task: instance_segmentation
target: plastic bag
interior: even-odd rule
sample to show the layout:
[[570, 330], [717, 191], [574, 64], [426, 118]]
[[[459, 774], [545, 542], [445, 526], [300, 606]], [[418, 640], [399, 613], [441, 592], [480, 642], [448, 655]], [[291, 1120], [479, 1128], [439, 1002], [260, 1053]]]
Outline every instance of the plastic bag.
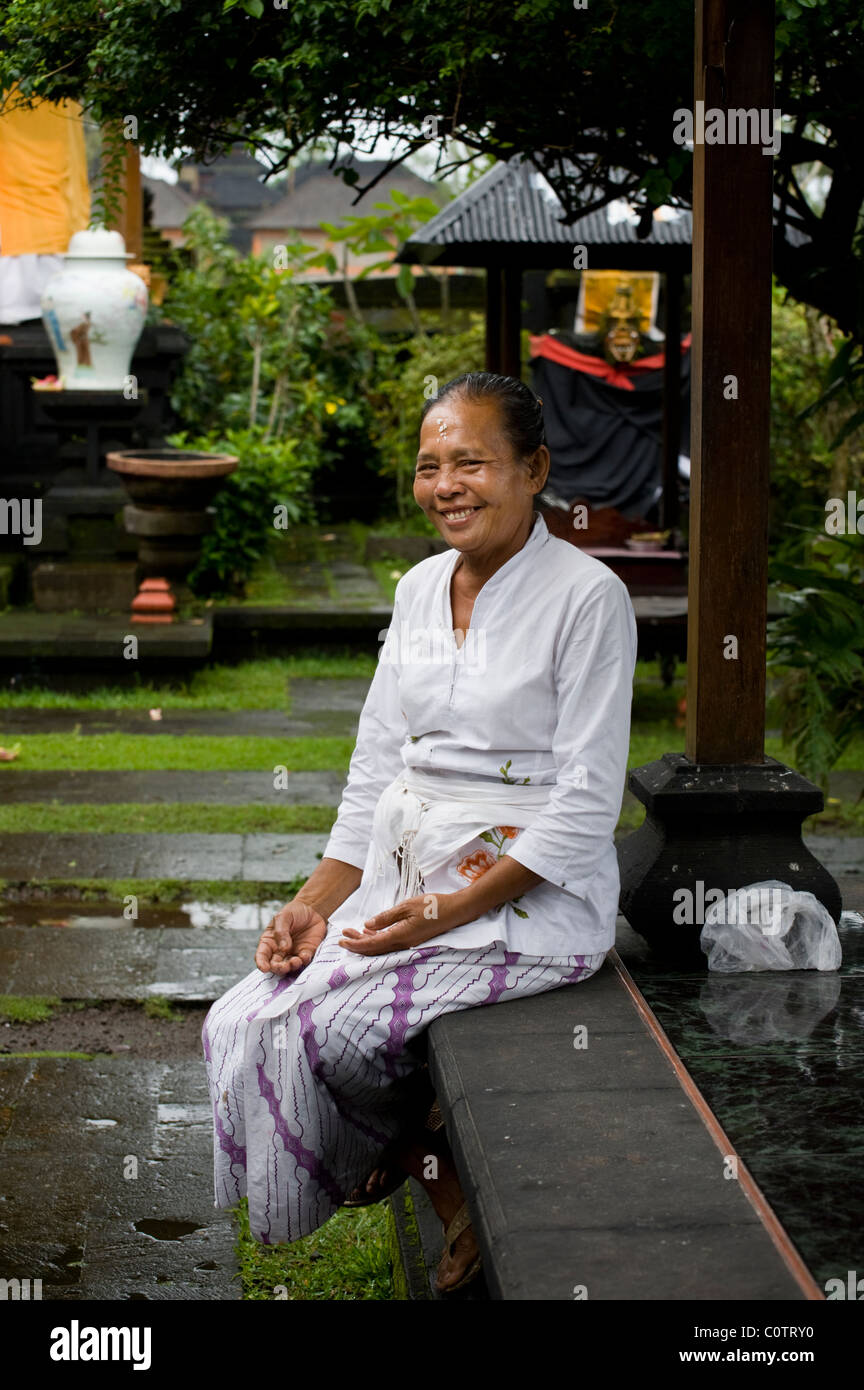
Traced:
[[721, 973], [775, 970], [838, 970], [842, 960], [840, 940], [834, 921], [826, 909], [812, 893], [799, 891], [776, 879], [748, 885], [728, 893], [723, 900], [711, 904], [706, 913], [699, 943], [708, 957], [708, 970]]
[[709, 974], [703, 982], [698, 1004], [713, 1032], [719, 1036], [739, 1044], [752, 1045], [777, 1042], [797, 1042], [805, 1040], [839, 1003], [843, 980], [839, 973], [814, 971], [758, 972], [759, 978], [742, 979]]

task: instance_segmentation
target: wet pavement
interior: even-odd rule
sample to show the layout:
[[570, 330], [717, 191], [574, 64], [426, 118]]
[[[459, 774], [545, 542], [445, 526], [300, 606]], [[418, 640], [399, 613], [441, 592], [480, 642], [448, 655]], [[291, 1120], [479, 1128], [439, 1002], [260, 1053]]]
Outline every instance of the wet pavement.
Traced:
[[307, 877], [315, 867], [328, 840], [327, 834], [164, 834], [154, 833], [101, 835], [93, 833], [11, 833], [0, 838], [0, 880], [64, 880], [86, 878], [125, 879], [131, 878], [184, 880], [288, 882], [301, 875]]
[[0, 977], [3, 994], [18, 996], [54, 996], [69, 1000], [145, 999], [155, 995], [178, 1001], [211, 1002], [254, 968], [254, 950], [261, 932], [257, 927], [227, 931], [192, 928], [146, 928], [126, 925], [126, 929], [95, 927], [85, 930], [55, 927], [5, 926], [0, 929]]
[[[315, 867], [329, 839], [326, 833], [243, 834], [213, 833], [51, 833], [7, 833], [0, 840], [0, 880], [64, 880], [83, 878], [127, 879], [137, 878], [285, 883], [301, 875], [308, 876]], [[806, 835], [803, 842], [836, 877], [849, 877], [849, 891], [856, 893], [858, 884], [864, 885], [864, 838]], [[196, 784], [198, 774], [191, 774], [191, 781]], [[855, 906], [844, 897], [844, 906]]]
[[114, 771], [30, 771], [20, 768], [7, 778], [0, 784], [4, 804], [24, 804], [30, 802], [73, 804], [108, 804], [201, 803], [219, 805], [272, 805], [301, 804], [338, 806], [346, 778], [338, 772], [289, 772], [284, 785], [274, 786], [273, 772], [174, 771], [128, 772], [119, 777]]
[[8, 1059], [0, 1063], [0, 1112], [13, 1113], [3, 1144], [3, 1199], [0, 1203], [0, 1267], [3, 1277], [43, 1280], [42, 1299], [85, 1300], [232, 1300], [241, 1297], [233, 1248], [235, 1236], [230, 1215], [212, 1206], [211, 1120], [203, 1067], [197, 1062], [152, 1063], [117, 1058], [86, 1062], [63, 1059]]
[[160, 719], [153, 719], [148, 709], [120, 709], [112, 710], [64, 708], [59, 709], [17, 708], [0, 710], [0, 736], [11, 740], [13, 736], [76, 732], [83, 736], [116, 733], [140, 735], [190, 735], [278, 737], [353, 737], [369, 685], [366, 678], [348, 678], [331, 680], [298, 678], [290, 681], [290, 711], [272, 710], [230, 711], [163, 707]]
[[90, 904], [77, 899], [53, 896], [37, 901], [24, 895], [17, 901], [4, 901], [0, 906], [0, 927], [49, 927], [57, 929], [109, 930], [194, 928], [257, 931], [263, 931], [272, 916], [284, 903], [275, 886], [273, 896], [254, 902], [232, 902], [192, 899], [166, 905], [138, 903], [138, 915], [132, 923], [125, 914], [121, 903]]

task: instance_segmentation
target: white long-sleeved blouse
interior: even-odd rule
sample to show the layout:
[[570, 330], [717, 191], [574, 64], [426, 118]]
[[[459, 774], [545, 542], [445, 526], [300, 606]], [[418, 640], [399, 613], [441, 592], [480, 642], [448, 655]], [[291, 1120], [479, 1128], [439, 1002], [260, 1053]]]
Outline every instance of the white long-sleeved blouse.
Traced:
[[[469, 628], [460, 647], [453, 632], [450, 583], [459, 552], [453, 549], [419, 563], [398, 582], [391, 623], [361, 716], [347, 783], [324, 855], [364, 869], [364, 916], [392, 904], [370, 900], [371, 831], [375, 807], [383, 790], [407, 767], [442, 778], [549, 785], [548, 800], [525, 828], [497, 827], [461, 846], [446, 867], [424, 881], [429, 893], [456, 891], [506, 852], [545, 880], [513, 902], [430, 941], [472, 949], [496, 940], [525, 955], [566, 956], [604, 951], [614, 943], [620, 879], [613, 835], [621, 807], [628, 758], [632, 688], [637, 643], [636, 622], [626, 586], [606, 565], [551, 534], [538, 513], [526, 544], [487, 581], [475, 599]], [[353, 905], [354, 894], [339, 910], [340, 916]]]

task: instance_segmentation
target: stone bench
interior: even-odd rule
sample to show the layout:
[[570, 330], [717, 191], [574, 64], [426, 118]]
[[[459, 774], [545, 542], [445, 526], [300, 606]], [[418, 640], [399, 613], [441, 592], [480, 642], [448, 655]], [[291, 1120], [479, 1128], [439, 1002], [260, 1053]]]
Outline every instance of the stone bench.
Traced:
[[[434, 1022], [426, 1034], [428, 1063], [484, 1260], [484, 1283], [472, 1286], [471, 1296], [507, 1300], [557, 1300], [804, 1299], [804, 1292], [738, 1182], [724, 1179], [724, 1156], [688, 1094], [634, 999], [627, 973], [613, 951], [601, 971], [587, 981], [522, 1000], [457, 1012]], [[428, 1281], [442, 1252], [441, 1226], [413, 1181], [393, 1199], [409, 1297], [432, 1297]], [[413, 1219], [404, 1194], [413, 1191]]]

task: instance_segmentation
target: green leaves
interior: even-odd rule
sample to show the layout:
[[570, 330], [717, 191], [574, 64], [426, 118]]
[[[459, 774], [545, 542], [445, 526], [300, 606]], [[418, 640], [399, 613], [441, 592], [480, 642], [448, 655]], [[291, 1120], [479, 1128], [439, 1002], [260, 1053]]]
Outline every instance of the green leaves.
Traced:
[[312, 519], [312, 478], [353, 443], [351, 433], [362, 437], [367, 455], [369, 407], [365, 391], [369, 335], [352, 322], [335, 320], [331, 293], [296, 277], [291, 267], [306, 260], [302, 246], [288, 245], [290, 266], [278, 272], [266, 257], [240, 257], [226, 242], [226, 224], [204, 208], [197, 208], [183, 227], [194, 264], [175, 276], [165, 301], [165, 313], [185, 331], [190, 346], [171, 397], [186, 429], [182, 445], [206, 450], [220, 448], [238, 455], [242, 462], [216, 498], [216, 527], [205, 542], [201, 561], [190, 581], [200, 594], [235, 590], [261, 558], [274, 534], [274, 506], [281, 505], [289, 523]]
[[250, 429], [229, 429], [191, 438], [184, 432], [171, 438], [177, 447], [234, 453], [240, 458], [237, 470], [227, 478], [214, 503], [214, 529], [205, 537], [201, 558], [188, 580], [194, 591], [201, 595], [236, 591], [266, 552], [274, 531], [274, 509], [281, 506], [293, 523], [314, 518], [311, 496], [312, 470], [308, 459], [303, 459], [300, 441], [293, 439], [267, 440], [261, 427]]
[[812, 563], [794, 565], [775, 560], [770, 563], [771, 580], [786, 587], [790, 610], [768, 625], [768, 669], [779, 678], [774, 696], [783, 712], [783, 738], [794, 746], [798, 768], [805, 775], [824, 784], [829, 771], [864, 721], [864, 611], [860, 602], [864, 580], [864, 545], [858, 536], [820, 537], [811, 545]]
[[400, 294], [406, 298], [413, 293], [414, 281], [414, 275], [410, 266], [406, 264], [400, 266], [396, 279], [397, 288]]
[[[223, 7], [223, 13], [231, 10], [237, 8], [241, 9], [254, 18], [259, 18], [263, 15], [264, 9], [263, 0], [224, 0]], [[166, 0], [160, 0], [164, 4]]]

